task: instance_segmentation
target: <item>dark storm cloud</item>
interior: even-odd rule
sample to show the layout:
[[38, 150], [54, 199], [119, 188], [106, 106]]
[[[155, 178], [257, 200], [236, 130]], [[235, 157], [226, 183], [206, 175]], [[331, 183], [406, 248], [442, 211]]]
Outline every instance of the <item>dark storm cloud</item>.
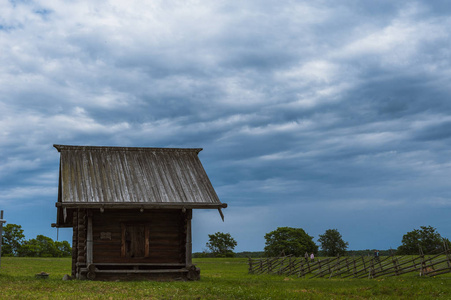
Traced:
[[[446, 121], [438, 124], [434, 124], [426, 127], [421, 130], [418, 134], [417, 136], [420, 140], [425, 141], [436, 141], [438, 140], [443, 142], [444, 143], [449, 145], [451, 142], [449, 139], [451, 138], [451, 121]], [[447, 141], [442, 141], [444, 140], [449, 140]]]
[[[81, 1], [59, 4], [28, 1], [7, 4], [0, 14], [0, 176], [2, 191], [0, 204], [17, 215], [16, 222], [29, 226], [14, 205], [19, 203], [25, 215], [33, 214], [33, 209], [40, 206], [48, 224], [54, 220], [53, 203], [56, 199], [58, 154], [51, 144], [181, 147], [203, 147], [200, 157], [222, 201], [229, 203], [224, 225], [215, 212], [200, 212], [195, 228], [195, 250], [201, 250], [209, 230], [231, 232], [237, 239], [242, 250], [260, 250], [263, 246], [263, 234], [279, 226], [303, 227], [315, 237], [329, 228], [338, 228], [354, 248], [385, 248], [396, 245], [407, 230], [423, 225], [437, 226], [441, 234], [449, 237], [451, 229], [444, 221], [434, 218], [438, 211], [449, 210], [451, 196], [446, 178], [450, 176], [449, 148], [451, 115], [450, 88], [450, 9], [445, 2], [345, 1], [287, 2], [274, 1], [254, 2], [200, 3], [196, 1], [163, 1], [134, 3]], [[361, 231], [374, 232], [378, 226], [396, 231], [377, 234], [374, 241], [361, 241]], [[352, 227], [352, 223], [369, 220], [362, 231]], [[375, 216], [379, 214], [391, 216], [383, 225]], [[419, 210], [424, 212], [424, 224], [417, 224]], [[397, 221], [394, 211], [403, 211], [403, 218]]]

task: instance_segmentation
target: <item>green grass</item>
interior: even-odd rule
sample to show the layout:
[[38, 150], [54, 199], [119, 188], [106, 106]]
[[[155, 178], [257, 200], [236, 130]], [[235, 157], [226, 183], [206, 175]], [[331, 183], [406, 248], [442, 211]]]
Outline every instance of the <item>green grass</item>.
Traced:
[[[379, 279], [309, 279], [271, 275], [247, 275], [247, 260], [241, 258], [215, 259], [209, 258], [197, 259], [193, 260], [201, 270], [201, 280], [196, 282], [148, 282], [144, 281], [126, 282], [72, 281], [62, 281], [62, 277], [71, 271], [71, 258], [17, 258], [3, 257], [0, 272], [0, 299], [302, 299], [435, 299], [440, 298], [451, 299], [451, 277], [446, 275], [435, 278], [408, 276]], [[49, 279], [37, 279], [34, 275], [42, 271], [50, 273]]]

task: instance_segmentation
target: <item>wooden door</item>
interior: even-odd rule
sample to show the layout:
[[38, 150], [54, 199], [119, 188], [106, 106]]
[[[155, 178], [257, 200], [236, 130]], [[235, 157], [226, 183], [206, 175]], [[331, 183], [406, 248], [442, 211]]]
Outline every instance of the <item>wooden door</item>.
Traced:
[[122, 235], [121, 256], [127, 258], [141, 258], [149, 256], [149, 229], [148, 225], [140, 223], [135, 224], [131, 223], [122, 223]]

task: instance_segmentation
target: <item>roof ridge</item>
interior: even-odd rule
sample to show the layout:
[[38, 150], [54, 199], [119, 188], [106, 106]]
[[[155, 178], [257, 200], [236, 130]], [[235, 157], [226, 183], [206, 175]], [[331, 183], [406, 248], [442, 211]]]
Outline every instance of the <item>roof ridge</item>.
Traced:
[[202, 148], [174, 148], [152, 147], [131, 147], [109, 146], [86, 146], [66, 145], [62, 145], [54, 144], [53, 146], [60, 152], [63, 150], [73, 150], [92, 151], [96, 150], [99, 151], [134, 151], [165, 152], [194, 152], [198, 153], [204, 149]]

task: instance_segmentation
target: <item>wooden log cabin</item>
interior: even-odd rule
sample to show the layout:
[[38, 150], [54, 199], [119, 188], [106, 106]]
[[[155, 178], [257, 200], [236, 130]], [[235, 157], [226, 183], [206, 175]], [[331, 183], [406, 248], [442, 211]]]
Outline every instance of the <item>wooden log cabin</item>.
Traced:
[[165, 280], [196, 280], [200, 278], [200, 270], [192, 264], [191, 223], [193, 209], [218, 209], [223, 219], [221, 209], [227, 207], [226, 203], [221, 203], [197, 155], [203, 149], [113, 147], [53, 145], [60, 153], [59, 184], [57, 206], [57, 221], [52, 227], [73, 227], [72, 256], [72, 277], [80, 279], [113, 280], [136, 279]]

